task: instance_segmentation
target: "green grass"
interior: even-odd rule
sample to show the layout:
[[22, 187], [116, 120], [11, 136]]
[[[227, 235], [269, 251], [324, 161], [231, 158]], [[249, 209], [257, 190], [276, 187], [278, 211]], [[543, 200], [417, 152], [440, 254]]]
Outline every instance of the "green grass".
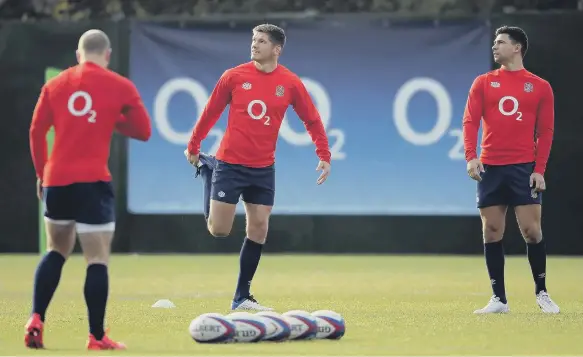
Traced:
[[[552, 297], [562, 308], [561, 314], [552, 316], [541, 313], [535, 303], [532, 278], [526, 257], [506, 258], [506, 281], [511, 314], [479, 317], [471, 313], [486, 304], [490, 296], [489, 283], [482, 257], [360, 256], [290, 256], [264, 255], [252, 291], [262, 303], [275, 307], [277, 311], [331, 309], [345, 316], [347, 330], [343, 340], [245, 344], [203, 345], [195, 343], [188, 334], [188, 325], [197, 315], [207, 312], [227, 313], [237, 277], [238, 257], [231, 256], [114, 256], [110, 270], [110, 300], [106, 318], [111, 337], [126, 342], [130, 350], [111, 354], [168, 356], [187, 355], [247, 355], [251, 356], [298, 355], [505, 355], [583, 355], [583, 258], [548, 258], [548, 286]], [[86, 310], [83, 298], [84, 262], [82, 257], [74, 256], [65, 267], [59, 288], [48, 311], [45, 337], [46, 351], [28, 351], [23, 346], [23, 327], [30, 312], [32, 280], [38, 256], [0, 256], [0, 355], [93, 355], [84, 350], [87, 333]], [[155, 309], [150, 307], [157, 299], [169, 298], [178, 306], [174, 309]]]

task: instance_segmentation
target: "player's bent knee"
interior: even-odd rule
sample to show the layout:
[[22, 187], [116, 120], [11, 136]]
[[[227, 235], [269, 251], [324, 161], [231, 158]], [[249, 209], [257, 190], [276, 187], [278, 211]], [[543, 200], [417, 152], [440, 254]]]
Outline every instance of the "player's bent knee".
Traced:
[[230, 233], [231, 229], [227, 229], [213, 226], [210, 224], [208, 226], [208, 230], [211, 235], [216, 238], [224, 238], [230, 235]]
[[211, 220], [209, 216], [209, 220], [207, 222], [207, 228], [209, 232], [213, 237], [218, 238], [223, 238], [229, 236], [232, 228], [232, 224], [217, 224], [212, 220]]

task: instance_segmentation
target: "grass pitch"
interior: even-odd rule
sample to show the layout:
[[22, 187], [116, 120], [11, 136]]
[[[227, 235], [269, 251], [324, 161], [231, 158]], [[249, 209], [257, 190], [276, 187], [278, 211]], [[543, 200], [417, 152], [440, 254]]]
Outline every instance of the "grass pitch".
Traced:
[[[506, 262], [506, 282], [511, 314], [496, 316], [476, 316], [471, 313], [486, 304], [491, 294], [483, 257], [418, 256], [306, 256], [264, 255], [253, 285], [253, 292], [261, 303], [275, 307], [279, 313], [294, 309], [308, 310], [329, 309], [337, 311], [345, 317], [347, 329], [343, 340], [245, 344], [203, 345], [195, 343], [188, 334], [188, 325], [197, 315], [207, 312], [228, 313], [238, 271], [238, 256], [114, 256], [110, 266], [110, 300], [106, 318], [111, 337], [128, 344], [129, 351], [108, 354], [142, 356], [218, 355], [251, 356], [316, 355], [320, 356], [429, 355], [583, 355], [583, 258], [548, 258], [548, 286], [552, 297], [562, 308], [561, 314], [553, 316], [542, 314], [535, 303], [533, 282], [526, 257], [509, 257]], [[32, 280], [38, 256], [0, 256], [0, 355], [98, 355], [86, 352], [87, 322], [83, 294], [85, 270], [83, 258], [75, 255], [66, 265], [56, 294], [47, 314], [45, 341], [48, 351], [30, 351], [23, 347], [23, 327], [30, 312]], [[150, 306], [159, 299], [170, 299], [178, 306], [174, 309], [155, 309]]]

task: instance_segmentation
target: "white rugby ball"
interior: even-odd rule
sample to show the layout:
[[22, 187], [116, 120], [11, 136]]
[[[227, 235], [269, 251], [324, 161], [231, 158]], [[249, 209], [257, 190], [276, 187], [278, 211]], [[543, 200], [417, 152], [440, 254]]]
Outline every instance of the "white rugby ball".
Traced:
[[265, 341], [283, 341], [289, 338], [291, 333], [291, 328], [289, 324], [283, 316], [275, 312], [271, 311], [261, 311], [256, 313], [256, 315], [262, 318], [266, 326], [266, 333], [263, 339]]
[[345, 322], [343, 317], [339, 314], [333, 311], [329, 310], [319, 310], [312, 313], [312, 314], [316, 319], [318, 330], [316, 336], [317, 339], [339, 339], [343, 337], [345, 333]]
[[196, 342], [203, 343], [217, 343], [230, 342], [234, 339], [235, 333], [235, 325], [222, 315], [217, 313], [207, 313], [199, 316], [191, 321], [189, 328], [190, 335]]
[[235, 312], [226, 316], [235, 326], [235, 331], [234, 342], [257, 342], [263, 339], [266, 333], [266, 327], [263, 321], [259, 316], [246, 312]]
[[309, 313], [305, 311], [301, 310], [292, 310], [282, 314], [291, 327], [290, 340], [307, 340], [315, 338], [317, 331], [317, 323], [315, 317]]

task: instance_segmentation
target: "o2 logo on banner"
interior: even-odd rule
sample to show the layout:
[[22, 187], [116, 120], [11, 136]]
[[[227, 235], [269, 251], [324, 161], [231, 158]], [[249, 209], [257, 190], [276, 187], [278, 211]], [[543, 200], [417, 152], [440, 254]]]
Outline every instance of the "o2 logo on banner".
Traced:
[[[428, 77], [417, 77], [409, 80], [400, 87], [395, 97], [393, 108], [393, 113], [394, 123], [401, 137], [408, 142], [417, 146], [426, 146], [436, 144], [447, 134], [458, 139], [448, 152], [448, 157], [452, 160], [465, 160], [463, 141], [462, 129], [450, 129], [453, 114], [453, 107], [451, 98], [447, 90], [440, 82]], [[437, 105], [437, 116], [436, 121], [432, 129], [424, 133], [415, 131], [411, 126], [407, 113], [410, 102], [414, 96], [421, 92], [427, 92], [435, 101]]]
[[[179, 92], [185, 92], [190, 94], [196, 105], [198, 111], [196, 117], [199, 118], [209, 98], [209, 92], [200, 82], [192, 78], [180, 77], [169, 80], [159, 88], [153, 103], [153, 117], [161, 136], [170, 143], [181, 145], [187, 145], [191, 132], [179, 132], [173, 129], [168, 118], [168, 106], [173, 96]], [[318, 82], [312, 79], [303, 77], [302, 80], [307, 90], [311, 95], [319, 112], [330, 141], [330, 149], [333, 160], [342, 160], [346, 158], [346, 154], [343, 150], [346, 138], [344, 131], [336, 128], [329, 129], [331, 117], [331, 100], [325, 88]], [[297, 146], [305, 146], [312, 145], [312, 140], [307, 131], [299, 132], [293, 130], [289, 124], [286, 113], [281, 126], [279, 134], [289, 144]], [[224, 130], [217, 128], [212, 128], [208, 136], [215, 139], [208, 154], [215, 154], [224, 135]], [[249, 104], [259, 105], [264, 102], [255, 101]]]

